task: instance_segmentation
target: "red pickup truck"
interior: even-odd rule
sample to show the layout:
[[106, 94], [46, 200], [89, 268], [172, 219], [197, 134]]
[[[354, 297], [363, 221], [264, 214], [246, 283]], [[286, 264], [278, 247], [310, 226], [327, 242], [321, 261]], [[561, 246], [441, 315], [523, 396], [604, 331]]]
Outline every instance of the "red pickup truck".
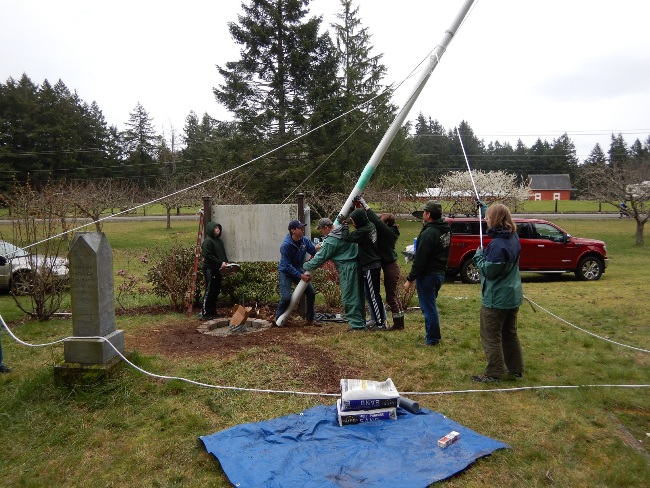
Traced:
[[[574, 272], [578, 280], [591, 281], [598, 280], [605, 271], [608, 263], [605, 242], [598, 240], [573, 237], [555, 224], [544, 220], [514, 218], [521, 244], [520, 271], [543, 273], [557, 273]], [[479, 272], [471, 260], [480, 244], [479, 221], [475, 218], [463, 218], [447, 217], [452, 232], [450, 256], [447, 267], [447, 274], [453, 276], [460, 273], [462, 281], [470, 284], [479, 282]], [[486, 234], [487, 226], [484, 219], [482, 223], [483, 243], [484, 248], [492, 240]], [[402, 252], [408, 261], [413, 257], [412, 245]]]
[[[544, 220], [514, 218], [521, 245], [520, 270], [541, 273], [558, 273], [573, 272], [579, 280], [591, 281], [600, 279], [608, 264], [605, 242], [598, 240], [573, 237], [555, 224]], [[451, 218], [446, 219], [450, 225], [452, 234], [450, 255], [448, 263], [448, 274], [454, 275], [459, 273], [463, 283], [479, 283], [479, 272], [471, 260], [476, 250], [480, 245], [478, 218]], [[485, 220], [482, 221], [483, 243], [484, 248], [492, 240], [486, 234], [487, 226]]]

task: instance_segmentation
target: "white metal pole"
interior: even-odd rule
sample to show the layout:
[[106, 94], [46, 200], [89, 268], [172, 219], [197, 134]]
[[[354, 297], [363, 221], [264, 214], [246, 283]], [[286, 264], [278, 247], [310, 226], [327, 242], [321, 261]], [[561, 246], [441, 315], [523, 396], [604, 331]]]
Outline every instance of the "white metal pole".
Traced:
[[[366, 165], [357, 183], [340, 211], [340, 215], [347, 217], [349, 210], [352, 206], [354, 198], [362, 193], [378, 165], [397, 133], [400, 129], [414, 104], [425, 85], [466, 16], [475, 0], [466, 0], [450, 27], [446, 30], [441, 41], [430, 56], [428, 65], [421, 75], [413, 92], [390, 126]], [[276, 324], [282, 326], [299, 300], [294, 297], [300, 298], [308, 284], [301, 280], [293, 292], [291, 302], [286, 311], [277, 319]], [[338, 224], [338, 217], [334, 223]]]

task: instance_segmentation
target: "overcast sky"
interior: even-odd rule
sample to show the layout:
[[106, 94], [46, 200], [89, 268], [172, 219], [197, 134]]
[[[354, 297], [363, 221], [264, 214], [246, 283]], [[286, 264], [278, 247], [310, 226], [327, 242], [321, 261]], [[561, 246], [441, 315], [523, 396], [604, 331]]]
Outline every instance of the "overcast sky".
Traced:
[[[515, 144], [519, 137], [530, 147], [538, 137], [549, 141], [567, 132], [576, 145], [578, 157], [583, 160], [598, 142], [606, 153], [613, 133], [622, 133], [629, 146], [638, 138], [643, 142], [650, 134], [650, 36], [647, 31], [650, 2], [631, 0], [478, 0], [407, 118], [413, 122], [419, 112], [438, 120], [447, 130], [466, 120], [480, 139]], [[149, 112], [159, 133], [180, 132], [190, 110], [224, 120], [231, 116], [217, 104], [211, 90], [221, 82], [215, 66], [239, 59], [239, 46], [233, 43], [226, 25], [241, 13], [241, 0], [109, 0], [0, 0], [2, 24], [0, 31], [0, 81], [26, 73], [35, 83], [62, 81], [86, 102], [96, 101], [109, 124], [123, 128], [138, 101]], [[372, 36], [373, 54], [383, 53], [388, 72], [385, 84], [401, 82], [434, 49], [462, 6], [465, 0], [357, 0], [361, 20]], [[340, 8], [340, 0], [311, 0], [311, 15], [322, 15], [327, 28]], [[394, 101], [401, 106], [408, 96], [409, 84], [395, 94]]]

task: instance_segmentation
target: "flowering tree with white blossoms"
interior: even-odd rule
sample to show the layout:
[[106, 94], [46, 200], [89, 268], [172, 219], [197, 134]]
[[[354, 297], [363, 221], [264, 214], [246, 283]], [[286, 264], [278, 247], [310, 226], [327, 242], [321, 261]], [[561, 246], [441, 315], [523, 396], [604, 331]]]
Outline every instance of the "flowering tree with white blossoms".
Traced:
[[[521, 210], [524, 202], [529, 199], [529, 191], [527, 186], [517, 182], [517, 175], [500, 171], [493, 171], [485, 172], [478, 170], [472, 172], [479, 199], [488, 204], [498, 202], [507, 205], [512, 212]], [[469, 171], [452, 171], [442, 176], [439, 181], [440, 195], [439, 199], [451, 202], [450, 215], [476, 215], [476, 196]]]

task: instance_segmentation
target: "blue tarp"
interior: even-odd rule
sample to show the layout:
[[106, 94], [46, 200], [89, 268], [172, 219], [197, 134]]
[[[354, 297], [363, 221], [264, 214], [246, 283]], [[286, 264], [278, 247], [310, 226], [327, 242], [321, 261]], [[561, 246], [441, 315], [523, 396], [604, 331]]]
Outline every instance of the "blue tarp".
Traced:
[[[239, 425], [214, 434], [200, 437], [207, 451], [217, 458], [231, 483], [239, 487], [359, 487], [369, 488], [378, 487], [423, 488], [434, 482], [447, 478], [464, 469], [477, 459], [488, 455], [497, 449], [508, 448], [506, 444], [475, 433], [440, 414], [424, 408], [416, 415], [399, 408], [397, 420], [383, 420], [340, 427], [338, 423], [336, 405], [330, 406], [319, 405], [303, 412], [261, 422]], [[460, 433], [460, 440], [444, 449], [437, 446], [437, 440], [454, 430]]]

